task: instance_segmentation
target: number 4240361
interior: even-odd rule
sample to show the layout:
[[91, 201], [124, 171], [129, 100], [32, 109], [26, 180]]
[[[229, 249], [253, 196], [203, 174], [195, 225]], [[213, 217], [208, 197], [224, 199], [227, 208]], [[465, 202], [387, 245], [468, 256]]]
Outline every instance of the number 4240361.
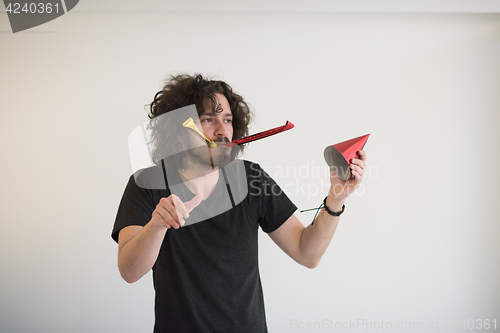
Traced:
[[53, 12], [59, 13], [59, 3], [51, 4], [53, 3], [26, 3], [21, 7], [21, 3], [8, 3], [6, 10], [9, 14], [31, 13], [32, 14], [38, 13], [41, 14], [45, 13], [49, 14]]

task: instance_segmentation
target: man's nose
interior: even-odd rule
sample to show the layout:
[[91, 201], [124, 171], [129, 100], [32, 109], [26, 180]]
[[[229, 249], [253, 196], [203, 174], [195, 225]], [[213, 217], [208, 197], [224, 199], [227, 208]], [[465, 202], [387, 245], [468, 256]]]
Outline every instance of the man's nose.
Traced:
[[215, 123], [215, 132], [214, 134], [219, 137], [227, 137], [227, 129], [223, 121], [219, 120], [216, 120]]

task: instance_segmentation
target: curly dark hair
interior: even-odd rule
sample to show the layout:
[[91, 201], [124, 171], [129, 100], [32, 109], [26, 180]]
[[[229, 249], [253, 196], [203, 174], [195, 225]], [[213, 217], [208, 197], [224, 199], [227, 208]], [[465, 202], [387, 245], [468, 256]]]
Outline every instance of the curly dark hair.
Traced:
[[[150, 119], [152, 151], [152, 158], [154, 163], [159, 165], [164, 157], [177, 154], [177, 158], [169, 161], [171, 168], [182, 169], [183, 153], [190, 148], [185, 145], [189, 141], [187, 137], [190, 133], [186, 131], [179, 131], [179, 124], [191, 116], [188, 108], [180, 110], [168, 117], [158, 117], [169, 112], [194, 104], [198, 116], [204, 113], [203, 101], [210, 100], [215, 114], [220, 110], [215, 94], [218, 93], [224, 95], [229, 103], [232, 114], [233, 140], [239, 139], [248, 135], [248, 126], [252, 118], [252, 113], [248, 105], [239, 94], [235, 93], [229, 85], [223, 81], [212, 80], [204, 77], [200, 74], [193, 75], [183, 74], [172, 76], [165, 82], [163, 89], [156, 94], [153, 101], [150, 105], [150, 111], [148, 115]], [[244, 150], [244, 145], [240, 145], [238, 149], [234, 150], [236, 155]], [[159, 118], [168, 118], [168, 121], [158, 121]]]

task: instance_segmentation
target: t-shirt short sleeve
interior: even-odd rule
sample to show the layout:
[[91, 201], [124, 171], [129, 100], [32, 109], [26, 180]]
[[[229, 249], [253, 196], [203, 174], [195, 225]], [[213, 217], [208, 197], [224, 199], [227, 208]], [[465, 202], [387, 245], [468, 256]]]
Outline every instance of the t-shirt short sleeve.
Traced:
[[133, 174], [129, 179], [128, 183], [124, 191], [118, 210], [111, 236], [118, 243], [118, 235], [120, 230], [131, 225], [145, 226], [150, 220], [153, 212], [156, 206], [153, 191], [141, 187], [137, 185]]
[[297, 209], [297, 208], [274, 180], [256, 163], [251, 163], [249, 169], [249, 195], [253, 197], [251, 200], [258, 199], [258, 221], [261, 228], [264, 232], [269, 233], [274, 231], [280, 227]]

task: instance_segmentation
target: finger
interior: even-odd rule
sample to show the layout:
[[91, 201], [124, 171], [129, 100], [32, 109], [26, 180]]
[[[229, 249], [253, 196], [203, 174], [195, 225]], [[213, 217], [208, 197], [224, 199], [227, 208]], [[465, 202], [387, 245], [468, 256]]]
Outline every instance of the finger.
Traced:
[[185, 223], [185, 221], [181, 213], [177, 210], [177, 211], [179, 218], [178, 222], [180, 226], [183, 226]]
[[[165, 211], [177, 222], [179, 219], [177, 212], [177, 210], [173, 203], [174, 195], [170, 195], [172, 196], [166, 198], [162, 198], [160, 201], [160, 211], [163, 212]], [[168, 220], [168, 216], [164, 213], [161, 215], [164, 216], [166, 220]]]
[[354, 171], [355, 171], [360, 175], [362, 176], [364, 174], [364, 170], [360, 167], [354, 164], [351, 164], [351, 172]]
[[188, 212], [190, 212], [196, 207], [200, 204], [203, 199], [203, 197], [201, 194], [197, 194], [194, 198], [189, 201], [184, 203], [184, 205], [186, 208]]
[[[167, 210], [165, 206], [160, 206], [158, 209], [159, 214], [161, 214], [163, 218], [164, 223], [171, 226], [176, 229], [178, 229], [181, 225], [180, 221], [177, 218], [177, 212], [174, 217], [171, 212], [172, 211]], [[174, 210], [175, 212], [175, 207]]]
[[163, 224], [169, 219], [170, 215], [169, 213], [164, 210], [159, 207], [157, 207], [153, 213], [153, 215], [157, 214], [159, 221]]
[[172, 195], [173, 204], [179, 214], [177, 215], [183, 216], [181, 217], [188, 218], [189, 217], [189, 213], [185, 205], [178, 196], [174, 195]]
[[351, 170], [351, 173], [355, 181], [356, 182], [360, 182], [362, 180], [362, 176], [355, 170]]
[[364, 161], [360, 159], [356, 159], [354, 157], [351, 161], [351, 165], [353, 165], [353, 164], [358, 166], [363, 169], [367, 168], [366, 167], [366, 165]]
[[157, 208], [153, 213], [153, 216], [156, 216], [156, 218], [162, 225], [168, 229], [171, 227], [171, 224], [175, 223], [169, 213], [165, 210], [158, 207]]
[[359, 157], [359, 159], [362, 159], [360, 160], [365, 161], [367, 157], [367, 155], [365, 151], [364, 150], [361, 150], [357, 151], [357, 153]]
[[178, 229], [181, 225], [179, 217], [181, 215], [173, 204], [173, 198], [167, 197], [169, 198], [163, 198], [160, 200], [160, 204], [157, 206], [156, 211], [162, 216], [164, 221], [168, 224], [172, 226], [176, 229]]

